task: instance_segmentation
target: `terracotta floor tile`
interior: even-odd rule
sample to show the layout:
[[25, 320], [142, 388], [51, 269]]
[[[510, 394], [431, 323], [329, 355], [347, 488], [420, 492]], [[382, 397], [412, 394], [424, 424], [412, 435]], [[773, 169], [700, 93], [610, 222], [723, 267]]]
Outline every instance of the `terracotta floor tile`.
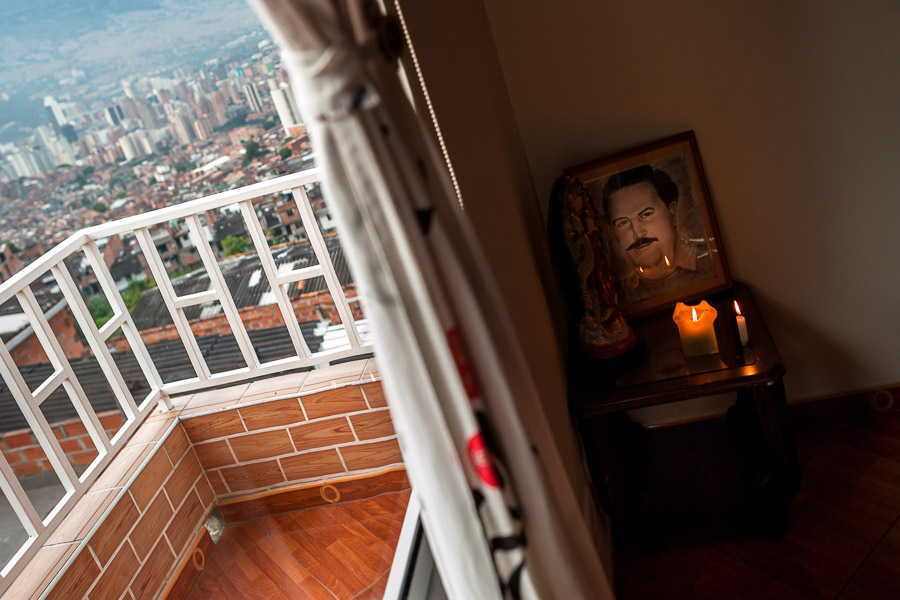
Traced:
[[237, 462], [226, 441], [221, 440], [219, 441], [210, 442], [195, 445], [194, 448], [203, 467], [207, 469], [235, 464]]
[[170, 460], [173, 465], [177, 464], [185, 452], [191, 445], [191, 443], [186, 434], [182, 426], [180, 425], [173, 430], [171, 434], [163, 443], [165, 450], [168, 455]]
[[237, 410], [226, 410], [217, 413], [182, 419], [182, 425], [192, 443], [197, 443], [222, 437], [243, 433], [245, 429]]
[[226, 403], [237, 404], [248, 388], [250, 384], [242, 384], [222, 389], [210, 390], [195, 394], [188, 403], [185, 411], [190, 412], [200, 408], [206, 408], [212, 406], [217, 406]]
[[362, 411], [368, 408], [359, 387], [355, 386], [347, 386], [342, 388], [330, 389], [302, 397], [301, 400], [307, 415], [310, 420], [347, 413]]
[[171, 424], [175, 417], [174, 413], [162, 418], [147, 422], [141, 425], [136, 432], [128, 442], [126, 446], [132, 446], [153, 441], [158, 441]]
[[354, 382], [359, 380], [366, 365], [367, 360], [360, 360], [327, 367], [310, 372], [302, 387], [302, 392], [307, 392], [345, 383]]
[[384, 494], [373, 498], [265, 517], [227, 527], [191, 595], [189, 600], [261, 598], [276, 600], [299, 598], [318, 600], [372, 600], [382, 598], [409, 496], [409, 491]]
[[233, 399], [228, 400], [212, 401], [198, 405], [189, 404], [188, 406], [184, 408], [180, 414], [182, 418], [198, 414], [224, 410], [235, 407], [238, 401]]
[[276, 400], [240, 407], [239, 411], [248, 430], [254, 430], [298, 423], [306, 421], [299, 401], [295, 398], [288, 399]]
[[297, 373], [269, 378], [252, 382], [244, 393], [241, 399], [241, 404], [254, 400], [265, 398], [299, 393], [304, 381], [308, 375], [308, 372]]
[[79, 501], [50, 538], [46, 545], [53, 545], [68, 542], [81, 540], [96, 522], [115, 497], [117, 490], [111, 489], [87, 494]]
[[270, 458], [287, 454], [293, 453], [294, 449], [287, 431], [282, 429], [232, 437], [229, 442], [233, 451], [239, 462], [245, 462], [259, 459]]
[[387, 407], [387, 401], [381, 382], [375, 383], [368, 383], [361, 386], [364, 392], [369, 405], [372, 408], [383, 408]]
[[368, 359], [368, 361], [365, 369], [363, 373], [363, 380], [373, 380], [373, 378], [380, 378], [381, 374], [379, 366], [375, 358]]
[[121, 487], [142, 463], [147, 454], [152, 450], [155, 444], [145, 444], [136, 446], [127, 446], [123, 448], [91, 487], [91, 491], [95, 491], [117, 487]]
[[78, 547], [77, 543], [43, 546], [6, 591], [5, 595], [18, 600], [32, 600], [38, 597], [46, 588], [50, 581], [54, 577], [61, 566], [75, 551]]

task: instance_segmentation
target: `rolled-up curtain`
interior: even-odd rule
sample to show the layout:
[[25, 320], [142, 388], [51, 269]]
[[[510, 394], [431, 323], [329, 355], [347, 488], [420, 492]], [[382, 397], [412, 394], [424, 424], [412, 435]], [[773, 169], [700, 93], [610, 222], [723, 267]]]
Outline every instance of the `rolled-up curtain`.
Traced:
[[281, 47], [283, 59], [323, 171], [323, 185], [365, 308], [409, 477], [422, 506], [422, 520], [446, 593], [453, 600], [489, 600], [493, 598], [604, 598], [613, 596], [570, 487], [550, 484], [564, 471], [554, 448], [533, 443], [550, 436], [531, 377], [496, 288], [439, 159], [401, 87], [397, 73], [391, 24], [373, 6], [325, 0], [250, 0]]

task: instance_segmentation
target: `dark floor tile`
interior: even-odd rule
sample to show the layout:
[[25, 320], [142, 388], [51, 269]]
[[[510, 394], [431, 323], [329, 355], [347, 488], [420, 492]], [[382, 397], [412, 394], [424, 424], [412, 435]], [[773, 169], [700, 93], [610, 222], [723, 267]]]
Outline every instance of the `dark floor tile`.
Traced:
[[900, 413], [888, 413], [850, 421], [827, 421], [799, 425], [795, 437], [803, 480], [802, 488], [792, 503], [789, 529], [780, 541], [741, 537], [672, 547], [650, 556], [626, 547], [619, 566], [618, 586], [619, 598], [726, 598], [745, 599], [768, 598], [836, 598], [900, 598], [900, 532], [890, 525], [900, 520]]

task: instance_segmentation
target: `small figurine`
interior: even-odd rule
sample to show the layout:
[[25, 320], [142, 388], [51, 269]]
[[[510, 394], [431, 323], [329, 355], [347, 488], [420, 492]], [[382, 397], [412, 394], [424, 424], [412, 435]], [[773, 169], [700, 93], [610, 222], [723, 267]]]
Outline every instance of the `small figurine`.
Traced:
[[608, 249], [605, 238], [598, 227], [596, 210], [587, 192], [578, 180], [570, 176], [562, 176], [554, 183], [549, 207], [548, 230], [551, 254], [562, 286], [571, 317], [577, 326], [581, 347], [587, 356], [603, 359], [616, 358], [635, 347], [639, 340], [618, 309], [612, 273], [608, 263]]

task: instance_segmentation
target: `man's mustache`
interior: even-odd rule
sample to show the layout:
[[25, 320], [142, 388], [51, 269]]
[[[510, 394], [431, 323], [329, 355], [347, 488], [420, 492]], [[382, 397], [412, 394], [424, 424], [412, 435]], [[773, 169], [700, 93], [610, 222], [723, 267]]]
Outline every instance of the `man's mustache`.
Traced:
[[658, 238], [652, 237], [641, 237], [633, 242], [626, 250], [627, 251], [631, 250], [636, 249], [640, 246], [654, 242], [658, 242]]

